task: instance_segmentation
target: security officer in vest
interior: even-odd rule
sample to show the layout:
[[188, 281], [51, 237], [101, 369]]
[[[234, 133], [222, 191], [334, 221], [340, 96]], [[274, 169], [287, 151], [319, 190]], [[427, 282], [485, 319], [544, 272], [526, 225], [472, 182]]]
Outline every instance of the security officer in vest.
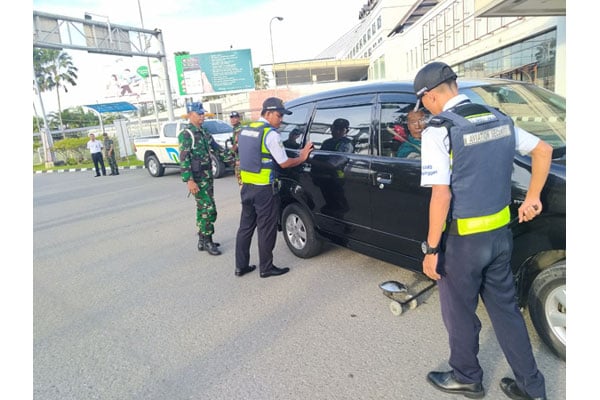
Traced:
[[527, 132], [514, 126], [511, 118], [493, 108], [473, 103], [464, 95], [458, 93], [457, 76], [449, 66], [441, 62], [433, 62], [424, 66], [415, 76], [414, 89], [418, 99], [434, 115], [422, 137], [421, 186], [431, 187], [428, 236], [422, 244], [424, 273], [438, 284], [442, 315], [449, 337], [450, 354], [449, 365], [453, 369], [447, 372], [431, 371], [426, 378], [439, 391], [480, 399], [486, 394], [482, 385], [483, 372], [478, 361], [480, 322], [476, 314], [479, 296], [483, 300], [500, 345], [516, 378], [502, 378], [499, 386], [510, 399], [546, 399], [545, 382], [534, 358], [526, 326], [515, 300], [515, 288], [511, 269], [512, 235], [510, 227], [511, 175], [515, 151], [532, 156], [532, 170], [530, 184], [525, 199], [518, 209], [518, 223], [530, 221], [543, 211], [540, 196], [550, 168], [552, 150], [551, 146]]
[[279, 268], [273, 265], [273, 251], [276, 241], [279, 207], [278, 184], [276, 168], [289, 168], [297, 166], [305, 162], [313, 148], [313, 144], [309, 141], [301, 150], [298, 158], [288, 158], [278, 131], [284, 114], [288, 115], [293, 113], [286, 109], [281, 99], [274, 97], [266, 99], [263, 103], [260, 119], [243, 127], [239, 136], [238, 145], [241, 180], [242, 178], [241, 198], [242, 208], [239, 227], [236, 238], [236, 261], [235, 276], [242, 276], [256, 269], [256, 265], [250, 265], [250, 247], [254, 230], [257, 228], [260, 278], [282, 275], [288, 272], [289, 268]]
[[212, 241], [217, 213], [214, 198], [212, 167], [210, 153], [212, 152], [225, 161], [229, 162], [230, 155], [220, 146], [216, 143], [211, 134], [202, 127], [205, 116], [205, 111], [200, 102], [187, 103], [187, 116], [189, 123], [178, 135], [180, 158], [181, 178], [187, 185], [189, 192], [194, 195], [196, 202], [196, 223], [198, 227], [198, 234], [199, 238], [197, 247], [199, 251], [206, 251], [211, 255], [220, 255], [219, 244]]

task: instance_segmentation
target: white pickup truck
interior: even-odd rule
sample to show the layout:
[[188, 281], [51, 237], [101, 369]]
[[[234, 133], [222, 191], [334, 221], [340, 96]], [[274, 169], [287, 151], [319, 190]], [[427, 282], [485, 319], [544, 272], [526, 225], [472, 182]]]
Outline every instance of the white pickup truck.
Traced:
[[[179, 168], [179, 145], [177, 137], [179, 133], [188, 122], [185, 120], [177, 120], [164, 123], [158, 136], [146, 136], [134, 138], [134, 149], [137, 159], [143, 162], [150, 175], [154, 177], [159, 177], [163, 175], [166, 168]], [[228, 142], [232, 135], [233, 128], [225, 122], [215, 119], [206, 119], [203, 124], [203, 127], [210, 132], [217, 143], [225, 148], [232, 146]], [[225, 172], [227, 167], [222, 161], [215, 156], [211, 154], [213, 177], [220, 178]]]

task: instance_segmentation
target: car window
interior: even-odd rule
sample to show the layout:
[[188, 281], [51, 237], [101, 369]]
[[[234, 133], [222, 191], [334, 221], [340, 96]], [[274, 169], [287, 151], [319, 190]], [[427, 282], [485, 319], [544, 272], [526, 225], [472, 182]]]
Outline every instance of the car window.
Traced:
[[[378, 142], [375, 148], [375, 154], [387, 157], [396, 157], [399, 149], [407, 140], [409, 133], [407, 122], [407, 116], [408, 112], [414, 109], [416, 100], [415, 96], [411, 94], [393, 94], [388, 93], [380, 95], [379, 138]], [[410, 159], [418, 159], [420, 155], [420, 150], [415, 147], [415, 151], [411, 153]]]
[[317, 108], [308, 131], [309, 140], [313, 142], [315, 149], [320, 149], [325, 141], [332, 138], [331, 126], [336, 119], [344, 119], [348, 121], [348, 129], [346, 136], [351, 143], [350, 148], [352, 152], [362, 154], [369, 154], [370, 147], [372, 103], [366, 104], [362, 104], [355, 98], [349, 97], [347, 102], [341, 102], [337, 101], [333, 107], [333, 102], [327, 101], [321, 103], [317, 103]]
[[215, 134], [229, 133], [233, 132], [233, 128], [228, 124], [220, 120], [205, 120], [202, 126], [209, 132], [214, 135]]
[[487, 104], [497, 108], [511, 117], [516, 125], [537, 136], [550, 144], [555, 148], [560, 148], [566, 146], [566, 100], [556, 94], [533, 85], [515, 84], [488, 85], [479, 87], [471, 87], [460, 91], [470, 97], [473, 102]]
[[[285, 147], [290, 148], [299, 148], [305, 142], [303, 142], [306, 130], [307, 121], [313, 106], [311, 103], [290, 108], [292, 114], [284, 116], [281, 127], [277, 130], [280, 132], [282, 141]], [[294, 135], [294, 137], [290, 138], [290, 132], [299, 133], [299, 136]]]
[[163, 129], [163, 133], [165, 137], [172, 137], [174, 138], [178, 134], [177, 129], [177, 123], [168, 123], [164, 125]]

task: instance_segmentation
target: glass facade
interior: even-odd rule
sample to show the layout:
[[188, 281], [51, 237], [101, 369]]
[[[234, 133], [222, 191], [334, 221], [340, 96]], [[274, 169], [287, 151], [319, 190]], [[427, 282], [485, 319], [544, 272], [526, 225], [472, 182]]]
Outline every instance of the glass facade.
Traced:
[[547, 32], [511, 45], [498, 49], [473, 59], [464, 62], [453, 67], [458, 75], [465, 78], [480, 78], [489, 77], [504, 78], [534, 83], [536, 85], [552, 91], [555, 91], [556, 39], [556, 29]]

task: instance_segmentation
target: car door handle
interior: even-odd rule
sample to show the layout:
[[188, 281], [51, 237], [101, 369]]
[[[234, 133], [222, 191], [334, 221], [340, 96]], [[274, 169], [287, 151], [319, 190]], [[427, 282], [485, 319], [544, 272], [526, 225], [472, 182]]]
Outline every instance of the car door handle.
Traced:
[[392, 174], [388, 173], [378, 173], [376, 177], [376, 182], [381, 185], [386, 184], [391, 184], [392, 182]]

